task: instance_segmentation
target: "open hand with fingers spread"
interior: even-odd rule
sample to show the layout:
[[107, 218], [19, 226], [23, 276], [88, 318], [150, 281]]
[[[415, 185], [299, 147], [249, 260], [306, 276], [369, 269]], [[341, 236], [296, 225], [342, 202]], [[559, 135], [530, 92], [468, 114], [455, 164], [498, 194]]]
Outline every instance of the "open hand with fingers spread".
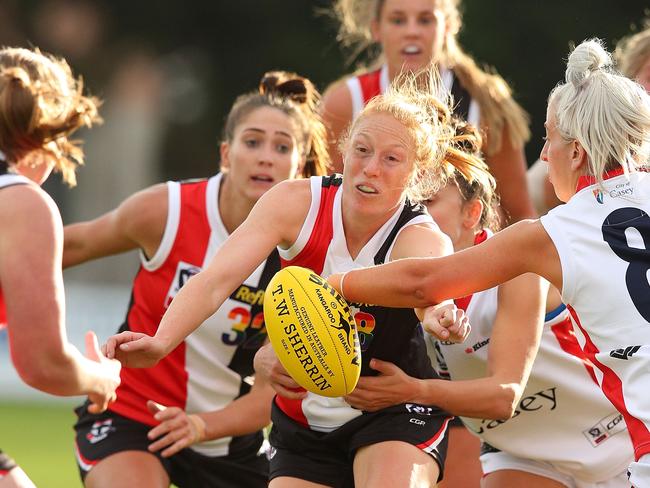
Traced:
[[106, 410], [109, 404], [116, 400], [116, 390], [120, 383], [120, 376], [121, 366], [120, 362], [114, 359], [109, 359], [100, 351], [97, 338], [94, 332], [90, 331], [85, 334], [86, 357], [91, 360], [99, 363], [98, 373], [99, 379], [95, 383], [96, 391], [88, 394], [89, 404], [88, 411], [95, 414], [100, 413]]
[[170, 457], [185, 448], [204, 440], [206, 433], [206, 424], [202, 417], [197, 414], [188, 414], [183, 410], [178, 407], [167, 407], [150, 400], [146, 403], [148, 409], [154, 417], [160, 424], [150, 430], [148, 434], [148, 438], [155, 441], [150, 444], [148, 448], [150, 452], [156, 452], [162, 450], [161, 457]]
[[256, 354], [254, 360], [254, 366], [256, 374], [268, 380], [273, 389], [281, 396], [291, 399], [301, 399], [306, 397], [307, 393], [287, 372], [280, 362], [271, 344], [269, 343], [260, 348]]
[[471, 330], [471, 326], [467, 317], [462, 309], [457, 308], [455, 304], [451, 303], [432, 306], [425, 308], [421, 320], [424, 330], [438, 339], [455, 343], [462, 343], [468, 336]]
[[156, 337], [152, 337], [146, 334], [137, 332], [125, 331], [110, 337], [102, 347], [102, 350], [107, 357], [111, 359], [117, 359], [124, 367], [145, 368], [155, 366], [166, 354], [166, 350], [164, 342]]

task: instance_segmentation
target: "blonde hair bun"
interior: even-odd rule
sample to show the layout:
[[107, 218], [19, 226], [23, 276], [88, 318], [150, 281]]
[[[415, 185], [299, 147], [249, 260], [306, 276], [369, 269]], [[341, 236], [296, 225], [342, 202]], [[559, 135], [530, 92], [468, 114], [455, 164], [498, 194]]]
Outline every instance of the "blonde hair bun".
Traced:
[[578, 89], [593, 73], [607, 68], [612, 66], [612, 58], [610, 54], [604, 47], [601, 39], [590, 39], [580, 44], [573, 50], [569, 56], [565, 76], [566, 81]]

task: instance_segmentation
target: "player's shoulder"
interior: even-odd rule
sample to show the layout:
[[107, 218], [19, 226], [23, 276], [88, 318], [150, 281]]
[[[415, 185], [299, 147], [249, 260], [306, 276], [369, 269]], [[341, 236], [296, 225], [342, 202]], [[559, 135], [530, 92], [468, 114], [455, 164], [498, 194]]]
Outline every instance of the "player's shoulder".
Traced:
[[58, 207], [52, 198], [39, 186], [35, 184], [30, 183], [14, 185], [3, 188], [0, 192], [0, 218], [21, 218], [26, 219], [32, 217], [58, 215]]
[[62, 231], [62, 221], [57, 205], [49, 195], [36, 184], [22, 184], [5, 188], [0, 191], [0, 227], [2, 231], [0, 238], [2, 250], [9, 251], [12, 255], [22, 252], [29, 243], [55, 242]]
[[286, 180], [285, 180], [277, 184], [272, 190], [272, 193], [281, 195], [285, 192], [291, 192], [291, 199], [298, 195], [306, 194], [310, 194], [311, 190], [312, 178], [317, 179], [321, 179], [324, 177], [318, 176], [313, 176], [315, 177]]
[[160, 183], [139, 191], [125, 199], [118, 207], [116, 216], [119, 224], [125, 228], [137, 229], [142, 226], [146, 226], [149, 222], [158, 221], [163, 222], [166, 220], [168, 211], [168, 187], [166, 183]]
[[433, 222], [422, 222], [409, 225], [401, 229], [396, 239], [394, 247], [391, 253], [391, 260], [410, 257], [436, 257], [453, 253], [453, 246], [449, 237], [441, 231], [439, 227]]
[[[279, 183], [263, 195], [256, 206], [263, 208], [266, 213], [279, 213], [288, 217], [292, 215], [299, 215], [305, 214], [311, 203], [311, 192], [312, 178], [306, 178], [304, 179], [286, 180]], [[321, 177], [312, 177], [316, 179]]]

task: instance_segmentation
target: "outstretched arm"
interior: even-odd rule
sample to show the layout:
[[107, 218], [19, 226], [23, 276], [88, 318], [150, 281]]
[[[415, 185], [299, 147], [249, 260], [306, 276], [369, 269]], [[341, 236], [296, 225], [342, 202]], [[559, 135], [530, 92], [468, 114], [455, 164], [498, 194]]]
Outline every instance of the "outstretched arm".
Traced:
[[547, 284], [534, 274], [524, 274], [499, 287], [498, 308], [490, 339], [488, 369], [485, 377], [470, 380], [456, 381], [416, 379], [408, 376], [394, 364], [372, 359], [370, 366], [382, 373], [375, 377], [362, 377], [353, 393], [345, 399], [356, 408], [373, 411], [400, 403], [410, 402], [428, 405], [436, 405], [455, 415], [482, 418], [507, 419], [512, 415], [524, 389], [536, 354], [543, 326], [544, 309]]
[[106, 408], [106, 404], [112, 399], [119, 382], [120, 365], [115, 361], [109, 361], [98, 351], [94, 334], [87, 337], [88, 357], [84, 357], [67, 339], [65, 328], [65, 301], [61, 269], [62, 225], [56, 204], [41, 189], [31, 185], [21, 185], [3, 190], [0, 202], [0, 225], [3, 230], [0, 240], [0, 280], [5, 299], [11, 351], [13, 362], [21, 378], [29, 385], [45, 392], [63, 396], [89, 394], [94, 405], [93, 410], [98, 411]]
[[[217, 310], [229, 295], [264, 261], [278, 244], [292, 244], [299, 232], [310, 205], [311, 197], [310, 183], [306, 180], [284, 181], [266, 193], [257, 203], [244, 223], [239, 226], [217, 252], [205, 269], [188, 280], [178, 293], [165, 313], [154, 337], [127, 332], [111, 337], [105, 345], [107, 356], [119, 358], [123, 365], [133, 367], [148, 367], [156, 363], [170, 352]], [[287, 195], [291, 195], [291, 205], [287, 205]]]
[[140, 247], [148, 257], [152, 257], [158, 248], [162, 239], [166, 224], [168, 209], [168, 192], [166, 184], [159, 184], [130, 196], [115, 209], [94, 220], [66, 225], [64, 231], [63, 266], [68, 267], [98, 258], [121, 253]]
[[[409, 257], [437, 257], [450, 255], [453, 251], [453, 246], [448, 236], [438, 229], [428, 224], [408, 226], [399, 233], [389, 259], [393, 261]], [[462, 342], [469, 332], [469, 327], [463, 311], [458, 309], [450, 299], [434, 305], [425, 309], [416, 309], [415, 311], [424, 327], [425, 331], [440, 339], [455, 342]]]
[[521, 221], [509, 227], [482, 243], [449, 256], [438, 258], [417, 258], [405, 259], [375, 267], [350, 271], [344, 275], [336, 274], [330, 276], [327, 281], [340, 292], [343, 277], [343, 296], [350, 301], [396, 307], [426, 307], [451, 298], [456, 298], [493, 287], [527, 272], [535, 273], [545, 278], [560, 290], [562, 285], [561, 267], [558, 254], [550, 238], [539, 221]]

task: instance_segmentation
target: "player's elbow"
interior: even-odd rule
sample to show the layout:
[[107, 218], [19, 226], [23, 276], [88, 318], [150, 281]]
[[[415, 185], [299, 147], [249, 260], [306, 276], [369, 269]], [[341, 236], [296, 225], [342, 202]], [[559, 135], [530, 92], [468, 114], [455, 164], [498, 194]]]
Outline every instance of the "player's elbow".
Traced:
[[28, 363], [23, 361], [15, 361], [14, 364], [16, 370], [19, 376], [24, 383], [31, 387], [41, 391], [50, 392], [53, 386], [53, 376], [50, 370], [40, 367], [40, 365], [35, 362]]
[[435, 281], [427, 270], [425, 266], [419, 266], [415, 265], [410, 275], [410, 280], [403, 280], [404, 285], [409, 287], [407, 292], [412, 295], [417, 304], [417, 308], [425, 308], [429, 306], [438, 304], [445, 299], [438, 292]]
[[495, 420], [508, 420], [513, 416], [522, 394], [522, 389], [520, 385], [511, 383], [512, 384], [504, 384], [500, 385], [498, 393], [493, 398], [492, 410], [489, 417]]
[[73, 387], [72, 391], [69, 387], [70, 380], [74, 380], [74, 369], [69, 357], [63, 354], [50, 353], [38, 354], [31, 357], [14, 358], [14, 365], [17, 372], [22, 381], [31, 387], [44, 392], [56, 395], [69, 395], [78, 393]]

